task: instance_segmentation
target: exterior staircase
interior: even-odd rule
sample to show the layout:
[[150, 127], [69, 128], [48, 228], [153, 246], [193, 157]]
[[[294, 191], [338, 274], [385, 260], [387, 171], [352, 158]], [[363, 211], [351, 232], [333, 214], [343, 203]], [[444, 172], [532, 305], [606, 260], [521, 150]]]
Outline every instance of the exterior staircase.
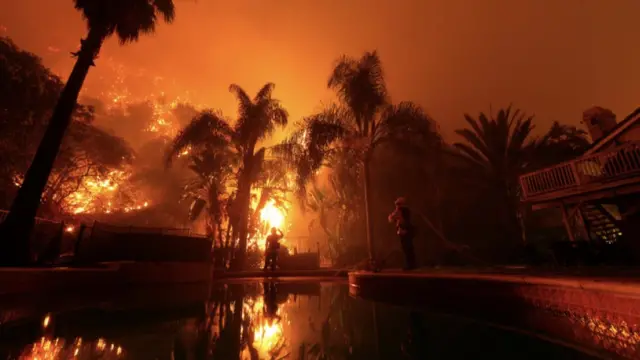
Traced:
[[609, 244], [616, 242], [622, 234], [618, 224], [619, 220], [608, 210], [603, 206], [599, 204], [584, 204], [581, 208], [581, 213], [590, 236], [595, 236], [597, 239]]

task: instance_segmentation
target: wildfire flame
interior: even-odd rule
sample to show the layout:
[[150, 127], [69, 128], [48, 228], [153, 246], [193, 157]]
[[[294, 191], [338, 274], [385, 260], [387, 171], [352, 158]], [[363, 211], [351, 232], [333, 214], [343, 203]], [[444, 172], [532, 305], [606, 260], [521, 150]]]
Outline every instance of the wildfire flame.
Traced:
[[157, 133], [164, 136], [173, 137], [177, 134], [178, 129], [178, 125], [174, 119], [172, 119], [172, 111], [176, 109], [179, 104], [184, 101], [179, 96], [170, 102], [165, 101], [165, 94], [161, 93], [159, 98], [147, 98], [146, 100], [152, 104], [153, 108], [153, 120], [151, 124], [149, 124], [146, 130], [153, 133]]
[[270, 228], [273, 227], [280, 229], [284, 223], [285, 216], [282, 210], [275, 206], [275, 202], [272, 200], [270, 200], [265, 207], [261, 210], [260, 215], [260, 219], [267, 224]]
[[[160, 136], [174, 137], [178, 132], [180, 125], [172, 112], [181, 104], [184, 103], [194, 104], [188, 92], [182, 95], [170, 96], [163, 91], [152, 93], [150, 95], [147, 89], [141, 92], [140, 89], [132, 91], [127, 84], [131, 84], [144, 83], [150, 80], [149, 85], [153, 89], [159, 89], [167, 86], [164, 78], [157, 76], [152, 76], [144, 71], [129, 71], [124, 65], [117, 63], [108, 57], [107, 63], [109, 70], [113, 73], [115, 80], [111, 82], [108, 90], [101, 93], [101, 96], [106, 99], [107, 109], [121, 108], [126, 107], [127, 104], [145, 102], [151, 105], [153, 113], [153, 117], [151, 122], [147, 124], [145, 130], [149, 132], [158, 134]], [[204, 107], [199, 105], [198, 108]]]
[[264, 301], [261, 297], [255, 300], [251, 299], [244, 304], [245, 315], [253, 319], [253, 347], [258, 351], [262, 358], [271, 358], [270, 353], [285, 341], [283, 321], [287, 317], [280, 306], [275, 314], [281, 319], [271, 319], [266, 317], [263, 311], [264, 307]]
[[[266, 246], [266, 237], [270, 234], [271, 228], [281, 229], [284, 233], [287, 229], [284, 229], [286, 220], [286, 210], [277, 206], [274, 200], [269, 200], [262, 210], [260, 212], [260, 222], [261, 222], [258, 233], [254, 237], [254, 241], [260, 250], [265, 250]], [[286, 240], [282, 239], [279, 243], [286, 244]]]
[[78, 190], [70, 195], [66, 200], [66, 207], [70, 213], [76, 214], [87, 213], [109, 213], [122, 211], [127, 212], [136, 210], [140, 210], [149, 206], [149, 201], [145, 201], [122, 203], [122, 201], [118, 201], [118, 190], [122, 184], [128, 181], [131, 175], [130, 172], [119, 170], [113, 170], [105, 178], [90, 178], [84, 179]]

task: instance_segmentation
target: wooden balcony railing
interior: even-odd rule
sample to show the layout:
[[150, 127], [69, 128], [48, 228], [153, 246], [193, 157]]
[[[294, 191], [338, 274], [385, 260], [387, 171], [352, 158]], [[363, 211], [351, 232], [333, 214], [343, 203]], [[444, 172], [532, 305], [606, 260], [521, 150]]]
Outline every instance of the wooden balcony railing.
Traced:
[[605, 186], [609, 182], [620, 180], [634, 176], [640, 175], [640, 142], [630, 142], [607, 151], [596, 153], [589, 156], [579, 158], [520, 176], [520, 182], [524, 201], [543, 195], [549, 195], [555, 192], [570, 190], [578, 192], [583, 188], [586, 190], [600, 185]]

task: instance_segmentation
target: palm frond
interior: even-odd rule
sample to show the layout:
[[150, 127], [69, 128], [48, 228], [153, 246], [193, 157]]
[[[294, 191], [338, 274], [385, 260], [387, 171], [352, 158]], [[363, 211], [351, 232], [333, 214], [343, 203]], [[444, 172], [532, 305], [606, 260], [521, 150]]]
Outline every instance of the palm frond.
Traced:
[[175, 19], [175, 6], [172, 0], [153, 0], [154, 3], [160, 15], [163, 16], [165, 22], [170, 23]]
[[489, 171], [487, 159], [473, 147], [463, 143], [454, 143], [453, 145], [459, 152], [458, 154], [462, 156], [465, 160], [474, 165], [485, 170]]
[[533, 115], [525, 120], [519, 119], [514, 127], [510, 137], [509, 136], [508, 151], [507, 156], [515, 154], [527, 145], [525, 144], [530, 136], [534, 128], [533, 121]]
[[526, 164], [532, 150], [537, 144], [537, 140], [531, 140], [530, 136], [533, 129], [533, 116], [528, 116], [520, 110], [509, 107], [500, 110], [493, 116], [488, 116], [483, 113], [478, 114], [477, 120], [465, 114], [465, 121], [470, 125], [470, 129], [456, 130], [457, 134], [464, 138], [467, 143], [458, 143], [454, 146], [459, 149], [465, 158], [487, 170], [495, 179], [501, 182], [513, 182], [513, 178], [518, 175]]
[[419, 105], [411, 102], [402, 102], [397, 105], [388, 105], [382, 113], [380, 117], [380, 121], [373, 134], [373, 142], [374, 146], [383, 143], [390, 143], [399, 148], [421, 151], [435, 150], [442, 146], [442, 138], [438, 132], [434, 121], [424, 111]]
[[189, 147], [200, 148], [204, 147], [211, 148], [221, 148], [227, 146], [231, 140], [232, 129], [220, 114], [208, 109], [196, 115], [188, 125], [180, 131], [169, 146], [165, 155], [165, 163], [167, 167], [171, 166], [172, 161], [176, 156]]
[[474, 150], [474, 152], [478, 154], [484, 158], [486, 162], [490, 162], [492, 154], [491, 155], [491, 150], [484, 142], [482, 138], [478, 137], [478, 134], [468, 129], [460, 129], [455, 131], [455, 133], [463, 138]]
[[257, 93], [253, 100], [256, 104], [257, 103], [264, 100], [264, 99], [268, 99], [272, 98], [272, 94], [275, 88], [275, 84], [273, 83], [266, 83]]
[[251, 99], [247, 93], [243, 88], [236, 84], [231, 84], [229, 87], [229, 91], [235, 96], [238, 102], [238, 118], [241, 119], [249, 118], [251, 115], [251, 110], [253, 107], [253, 103]]
[[387, 93], [383, 70], [380, 59], [376, 51], [364, 53], [358, 60], [345, 56], [341, 57], [337, 62], [328, 80], [328, 87], [336, 92], [342, 103], [348, 106], [352, 113], [358, 129], [363, 136], [368, 136], [374, 126], [374, 117], [378, 110], [387, 103]]
[[254, 100], [251, 100], [247, 93], [240, 87], [234, 84], [230, 85], [230, 91], [235, 95], [238, 100], [238, 118], [234, 126], [235, 130], [234, 140], [237, 145], [245, 151], [252, 151], [258, 141], [263, 140], [272, 135], [276, 128], [286, 126], [288, 122], [288, 113], [279, 100], [272, 98], [275, 85], [271, 83], [266, 83], [256, 95]]
[[341, 91], [345, 83], [347, 83], [350, 79], [354, 77], [356, 72], [358, 68], [358, 64], [356, 60], [343, 54], [335, 63], [334, 68], [329, 78], [327, 83], [327, 87], [334, 90]]
[[111, 36], [116, 33], [121, 43], [136, 41], [141, 34], [154, 32], [158, 21], [158, 17], [162, 17], [165, 22], [169, 23], [173, 21], [175, 17], [175, 8], [173, 0], [113, 0], [109, 1], [83, 0], [74, 0], [74, 5], [77, 10], [81, 11], [88, 24], [89, 29], [97, 31], [105, 37]]
[[350, 134], [348, 127], [344, 125], [343, 119], [335, 117], [333, 113], [323, 112], [307, 117], [306, 122], [307, 137], [306, 144], [308, 149], [319, 151], [326, 148], [338, 140], [344, 139], [346, 137]]

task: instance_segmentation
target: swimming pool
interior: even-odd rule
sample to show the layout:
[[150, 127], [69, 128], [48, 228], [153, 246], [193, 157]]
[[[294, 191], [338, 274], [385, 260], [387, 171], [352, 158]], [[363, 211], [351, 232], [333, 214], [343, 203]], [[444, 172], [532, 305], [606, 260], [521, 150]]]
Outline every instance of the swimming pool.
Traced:
[[[185, 290], [167, 289], [155, 293], [160, 306], [145, 305], [153, 302], [104, 302], [80, 305], [61, 311], [41, 307], [38, 314], [28, 314], [4, 321], [0, 335], [0, 354], [1, 358], [46, 359], [326, 359], [472, 359], [476, 358], [511, 359], [591, 359], [611, 356], [511, 327], [494, 324], [467, 315], [449, 314], [416, 307], [396, 306], [350, 296], [347, 282], [311, 280], [285, 281], [246, 280], [212, 284], [206, 300], [198, 301], [197, 297], [187, 297]], [[169, 298], [181, 299], [182, 293], [188, 301], [168, 301]]]

